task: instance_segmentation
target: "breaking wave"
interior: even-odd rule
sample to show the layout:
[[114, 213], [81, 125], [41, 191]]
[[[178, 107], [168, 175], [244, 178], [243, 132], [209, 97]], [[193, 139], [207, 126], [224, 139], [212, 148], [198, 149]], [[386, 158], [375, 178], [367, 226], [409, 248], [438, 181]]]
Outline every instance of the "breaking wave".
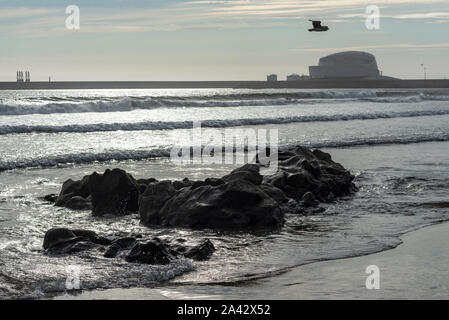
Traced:
[[[349, 114], [302, 116], [275, 118], [238, 119], [222, 120], [205, 120], [201, 122], [202, 127], [213, 128], [220, 128], [269, 124], [281, 124], [307, 122], [344, 121], [355, 120], [365, 120], [384, 119], [408, 117], [434, 116], [449, 115], [449, 109], [445, 110], [433, 110], [411, 111], [383, 113]], [[161, 122], [163, 121], [153, 122], [120, 123], [115, 123], [77, 124], [60, 126], [42, 125], [37, 125], [29, 126], [25, 125], [5, 126], [0, 126], [0, 135], [10, 134], [37, 133], [59, 133], [63, 132], [76, 133], [100, 132], [111, 131], [127, 131], [160, 130], [187, 129], [192, 128], [192, 121]]]
[[29, 158], [10, 161], [0, 161], [0, 171], [38, 167], [54, 167], [59, 165], [80, 164], [99, 162], [133, 160], [141, 160], [162, 157], [169, 157], [170, 153], [170, 149], [154, 149], [150, 150], [121, 150], [98, 153], [88, 153], [68, 154], [53, 156], [46, 156], [33, 158]]
[[21, 104], [0, 103], [0, 115], [16, 115], [39, 114], [66, 113], [105, 112], [125, 112], [140, 109], [202, 107], [227, 107], [250, 106], [265, 106], [315, 103], [314, 99], [320, 101], [345, 99], [367, 101], [379, 103], [410, 103], [430, 100], [443, 101], [449, 101], [449, 92], [445, 91], [404, 91], [400, 92], [390, 91], [357, 90], [349, 91], [326, 90], [322, 91], [271, 93], [263, 93], [259, 92], [232, 94], [192, 96], [153, 96], [112, 98], [108, 97], [50, 97], [43, 100], [36, 98], [23, 100]]
[[[76, 164], [85, 164], [98, 162], [119, 161], [134, 160], [136, 161], [155, 158], [170, 157], [170, 148], [160, 148], [162, 149], [140, 150], [123, 150], [107, 151], [99, 153], [87, 153], [69, 154], [54, 156], [47, 156], [7, 161], [0, 161], [0, 171], [40, 167], [52, 167]], [[336, 148], [369, 145], [398, 144], [406, 144], [426, 142], [436, 142], [449, 141], [449, 133], [441, 133], [437, 135], [417, 134], [412, 136], [392, 137], [378, 137], [338, 141], [301, 142], [281, 146], [280, 149], [289, 148], [299, 145], [311, 148]]]

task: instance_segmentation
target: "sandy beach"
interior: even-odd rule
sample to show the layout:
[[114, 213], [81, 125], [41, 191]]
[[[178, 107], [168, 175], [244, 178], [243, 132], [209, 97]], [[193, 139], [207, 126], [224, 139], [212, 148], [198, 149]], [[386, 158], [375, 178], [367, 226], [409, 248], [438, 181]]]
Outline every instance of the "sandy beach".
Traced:
[[[220, 299], [374, 299], [449, 299], [449, 249], [447, 245], [449, 230], [449, 222], [439, 224], [430, 226], [404, 234], [401, 239], [403, 243], [393, 249], [369, 255], [345, 259], [326, 261], [300, 266], [280, 275], [234, 286], [210, 285], [181, 285], [165, 286], [161, 288], [147, 289], [141, 288], [100, 290], [87, 292], [77, 295], [63, 295], [55, 299]], [[370, 265], [377, 265], [380, 270], [380, 289], [368, 290], [365, 285], [366, 277], [365, 268]]]

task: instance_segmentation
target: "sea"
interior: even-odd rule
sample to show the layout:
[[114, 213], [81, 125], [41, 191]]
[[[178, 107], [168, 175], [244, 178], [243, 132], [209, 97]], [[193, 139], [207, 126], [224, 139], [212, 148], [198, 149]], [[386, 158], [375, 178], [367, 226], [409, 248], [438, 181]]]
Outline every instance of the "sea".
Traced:
[[[54, 297], [68, 292], [67, 280], [72, 278], [74, 269], [82, 290], [117, 288], [148, 288], [190, 284], [239, 283], [272, 276], [301, 265], [319, 261], [364, 255], [392, 248], [402, 243], [398, 236], [406, 232], [449, 219], [448, 199], [449, 171], [449, 89], [220, 89], [62, 90], [0, 91], [0, 299], [38, 299]], [[149, 228], [140, 224], [137, 213], [121, 217], [93, 217], [89, 211], [76, 211], [54, 206], [40, 199], [45, 195], [58, 192], [66, 179], [78, 179], [95, 171], [102, 173], [107, 168], [122, 168], [137, 178], [149, 178], [179, 180], [187, 177], [192, 180], [223, 176], [235, 168], [235, 164], [178, 164], [170, 160], [170, 149], [191, 133], [194, 122], [201, 122], [202, 127], [221, 131], [232, 128], [277, 130], [279, 149], [300, 145], [324, 150], [354, 174], [359, 192], [321, 206], [326, 210], [312, 214], [286, 214], [284, 228], [274, 232], [224, 232], [175, 228]], [[126, 262], [123, 258], [107, 259], [98, 251], [88, 251], [75, 255], [51, 257], [42, 252], [44, 232], [53, 227], [94, 230], [102, 235], [141, 235], [144, 240], [157, 236], [168, 240], [184, 238], [187, 245], [194, 245], [209, 237], [217, 249], [210, 260], [199, 262], [180, 257], [167, 265], [149, 265]]]

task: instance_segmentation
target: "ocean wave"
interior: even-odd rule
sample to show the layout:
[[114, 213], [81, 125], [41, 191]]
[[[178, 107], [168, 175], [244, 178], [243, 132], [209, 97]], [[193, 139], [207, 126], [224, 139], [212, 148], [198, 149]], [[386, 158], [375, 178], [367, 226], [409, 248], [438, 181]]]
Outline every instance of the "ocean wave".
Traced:
[[398, 137], [389, 137], [367, 138], [357, 140], [341, 141], [330, 141], [311, 143], [304, 143], [300, 145], [302, 145], [311, 148], [334, 148], [353, 147], [366, 145], [367, 146], [376, 145], [399, 144], [407, 144], [429, 142], [440, 142], [449, 141], [449, 134], [443, 134], [439, 135], [421, 135]]
[[[449, 115], [449, 109], [445, 110], [427, 110], [381, 113], [347, 114], [302, 116], [274, 118], [239, 119], [221, 120], [207, 120], [201, 121], [202, 127], [211, 128], [221, 128], [241, 126], [246, 126], [270, 124], [281, 124], [307, 122], [349, 121], [352, 120], [368, 120], [410, 117], [432, 116]], [[155, 122], [148, 121], [149, 122], [117, 123], [76, 124], [70, 125], [57, 126], [47, 125], [28, 125], [0, 126], [0, 135], [11, 134], [38, 133], [60, 133], [64, 132], [75, 133], [122, 131], [163, 130], [184, 129], [192, 128], [192, 121], [177, 121], [165, 122], [161, 121]]]
[[7, 161], [0, 161], [0, 171], [3, 171], [15, 169], [20, 169], [42, 167], [55, 167], [60, 165], [81, 164], [100, 162], [134, 160], [141, 160], [155, 158], [166, 157], [170, 156], [170, 149], [153, 149], [151, 150], [121, 150], [97, 153], [87, 153], [69, 154], [46, 156], [33, 158], [29, 158]]
[[[140, 150], [121, 150], [107, 151], [99, 153], [84, 153], [56, 155], [38, 157], [5, 161], [0, 161], [0, 171], [3, 171], [16, 169], [35, 168], [39, 167], [43, 168], [72, 165], [75, 164], [86, 164], [100, 162], [121, 161], [134, 160], [136, 161], [155, 158], [166, 158], [170, 156], [170, 148], [160, 148], [162, 149]], [[442, 133], [440, 134], [430, 135], [422, 134], [410, 136], [396, 137], [380, 137], [366, 138], [342, 141], [335, 141], [301, 142], [280, 146], [281, 150], [300, 145], [311, 148], [334, 148], [351, 147], [367, 145], [402, 144], [406, 144], [428, 142], [438, 142], [449, 141], [449, 134]]]
[[125, 112], [140, 109], [202, 107], [227, 107], [250, 106], [270, 106], [300, 104], [307, 104], [332, 100], [340, 100], [344, 99], [366, 101], [378, 103], [412, 103], [430, 100], [443, 101], [449, 101], [448, 91], [405, 91], [401, 92], [389, 91], [357, 90], [346, 91], [342, 90], [326, 90], [322, 91], [264, 93], [258, 92], [249, 93], [193, 96], [147, 96], [139, 97], [135, 96], [114, 98], [110, 97], [46, 97], [43, 101], [36, 98], [28, 99], [16, 104], [0, 103], [0, 115], [16, 115], [39, 114], [101, 112]]
[[[39, 299], [53, 297], [57, 294], [67, 293], [66, 283], [67, 275], [67, 267], [76, 261], [82, 273], [80, 284], [82, 290], [140, 287], [152, 287], [192, 271], [196, 269], [196, 265], [189, 259], [177, 259], [166, 265], [131, 264], [121, 261], [112, 263], [104, 258], [96, 256], [94, 267], [77, 257], [61, 258], [57, 261], [51, 260], [41, 254], [37, 256], [32, 254], [32, 261], [28, 259], [24, 263], [29, 266], [17, 265], [17, 253], [11, 258], [13, 250], [9, 249], [2, 254], [8, 265], [16, 267], [7, 273], [0, 270], [0, 282], [2, 286], [0, 292], [0, 299]], [[31, 266], [42, 264], [50, 271], [46, 274]]]

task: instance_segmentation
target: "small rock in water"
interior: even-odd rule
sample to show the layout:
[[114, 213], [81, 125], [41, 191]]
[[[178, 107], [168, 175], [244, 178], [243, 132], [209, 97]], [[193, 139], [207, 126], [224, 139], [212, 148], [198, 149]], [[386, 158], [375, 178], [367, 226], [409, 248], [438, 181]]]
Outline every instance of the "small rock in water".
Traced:
[[188, 250], [184, 255], [185, 257], [200, 261], [202, 260], [206, 260], [210, 258], [215, 250], [215, 248], [212, 242], [208, 239], [204, 241], [199, 245]]
[[154, 243], [156, 242], [149, 242], [144, 244], [138, 243], [134, 246], [126, 257], [126, 261], [131, 262], [137, 262], [149, 264], [169, 264], [171, 260], [170, 255], [166, 250], [162, 244]]
[[70, 230], [66, 228], [54, 228], [47, 231], [44, 237], [43, 247], [46, 252], [54, 254], [65, 254], [73, 252], [74, 245], [78, 242], [89, 240], [88, 238], [78, 236]]
[[51, 203], [55, 203], [58, 197], [56, 194], [51, 194], [47, 195], [41, 198], [43, 200]]
[[104, 257], [108, 258], [112, 258], [117, 256], [121, 251], [129, 249], [133, 247], [137, 242], [137, 240], [133, 237], [123, 237], [125, 238], [120, 238], [113, 241], [109, 247], [105, 250]]

